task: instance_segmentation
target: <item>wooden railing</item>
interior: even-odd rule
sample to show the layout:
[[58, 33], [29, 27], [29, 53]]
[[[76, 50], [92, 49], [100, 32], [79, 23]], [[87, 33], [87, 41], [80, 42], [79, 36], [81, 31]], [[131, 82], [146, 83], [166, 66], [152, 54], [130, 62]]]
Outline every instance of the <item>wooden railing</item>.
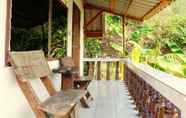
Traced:
[[139, 112], [140, 116], [142, 116], [142, 118], [186, 118], [186, 80], [182, 80], [180, 79], [167, 74], [154, 69], [146, 65], [138, 64], [126, 63], [125, 68], [125, 82], [128, 88], [129, 92], [132, 97]]
[[[115, 73], [115, 75], [114, 79], [117, 80], [119, 79], [119, 65], [123, 64], [124, 68], [124, 81], [133, 100], [137, 110], [139, 111], [139, 115], [143, 118], [186, 118], [186, 80], [178, 78], [155, 69], [147, 65], [139, 64], [135, 64], [129, 61], [130, 60], [126, 61], [126, 59], [114, 58], [92, 58], [90, 59], [85, 57], [84, 62], [89, 63], [89, 74], [88, 74], [90, 78], [93, 77], [97, 79], [97, 80], [101, 80], [101, 72], [101, 64], [106, 63], [106, 71], [104, 71], [106, 74], [106, 80], [110, 80], [112, 75]], [[114, 73], [110, 71], [113, 66], [111, 68], [111, 64], [115, 64]]]
[[[124, 64], [123, 63], [119, 63], [124, 59], [118, 58], [84, 58], [84, 63], [88, 63], [89, 68], [88, 71], [88, 77], [91, 79], [96, 78], [98, 80], [104, 79], [109, 80], [113, 79], [117, 80], [121, 79], [119, 77], [119, 71], [121, 68], [120, 69], [120, 64]], [[105, 64], [106, 64], [106, 68], [103, 72], [102, 69], [102, 65]], [[102, 78], [101, 76], [102, 74], [106, 74], [106, 78]], [[111, 74], [112, 75], [115, 74], [115, 77], [113, 78], [111, 78]], [[114, 67], [114, 71], [113, 73], [113, 69]]]

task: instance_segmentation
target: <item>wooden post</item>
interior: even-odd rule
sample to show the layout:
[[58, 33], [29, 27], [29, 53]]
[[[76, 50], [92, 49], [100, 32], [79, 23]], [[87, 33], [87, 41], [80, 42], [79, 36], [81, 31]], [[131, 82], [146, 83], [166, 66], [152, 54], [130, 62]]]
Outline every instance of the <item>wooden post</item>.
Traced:
[[117, 60], [116, 65], [115, 78], [117, 80], [119, 80], [119, 60], [118, 62]]
[[101, 62], [99, 60], [97, 63], [97, 80], [101, 80]]
[[[123, 57], [127, 56], [125, 54], [125, 47], [126, 49], [125, 44], [125, 16], [122, 17], [122, 21], [123, 35]], [[123, 74], [125, 74], [125, 68], [125, 64], [123, 64]], [[123, 76], [123, 80], [125, 80], [125, 75]]]
[[45, 77], [41, 77], [40, 79], [44, 85], [51, 97], [52, 96], [56, 94], [56, 92], [57, 92], [52, 84], [52, 82], [47, 76]]
[[48, 18], [48, 57], [50, 57], [51, 50], [51, 46], [52, 34], [52, 23], [53, 9], [53, 0], [49, 0], [49, 5]]
[[93, 79], [94, 73], [94, 62], [89, 62], [89, 69], [88, 76], [90, 80]]
[[110, 80], [110, 62], [107, 62], [107, 67], [106, 76], [106, 80]]
[[73, 2], [73, 11], [72, 18], [73, 16], [72, 27], [72, 56], [74, 63], [78, 70], [79, 72], [80, 70], [80, 32], [81, 34], [80, 29], [81, 29], [80, 26], [81, 28], [80, 24], [81, 16], [80, 18], [81, 12], [77, 5]]
[[[41, 42], [44, 43], [45, 36], [44, 32], [45, 34], [45, 30], [44, 25], [45, 24], [41, 25], [41, 33], [42, 31], [41, 38]], [[44, 46], [44, 45], [43, 45], [39, 48], [42, 48], [45, 53]]]
[[123, 16], [122, 19], [122, 23], [123, 35], [123, 55], [125, 58], [125, 16]]

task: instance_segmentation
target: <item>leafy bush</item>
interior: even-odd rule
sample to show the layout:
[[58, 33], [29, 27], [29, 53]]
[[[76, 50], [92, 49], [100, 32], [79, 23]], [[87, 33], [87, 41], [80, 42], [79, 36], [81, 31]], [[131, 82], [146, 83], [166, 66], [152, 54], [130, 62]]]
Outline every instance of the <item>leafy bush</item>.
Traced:
[[85, 55], [89, 57], [93, 57], [98, 56], [101, 54], [101, 43], [98, 39], [94, 38], [89, 38], [85, 40]]

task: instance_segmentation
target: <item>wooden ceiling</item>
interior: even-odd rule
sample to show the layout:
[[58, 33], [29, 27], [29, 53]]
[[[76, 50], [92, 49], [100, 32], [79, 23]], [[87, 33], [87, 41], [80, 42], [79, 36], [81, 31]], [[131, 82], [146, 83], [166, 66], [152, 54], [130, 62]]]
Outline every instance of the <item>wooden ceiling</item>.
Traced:
[[123, 16], [130, 19], [141, 21], [143, 21], [149, 18], [157, 13], [169, 5], [173, 0], [84, 0], [84, 7], [88, 8], [92, 7], [93, 8], [104, 10], [105, 12], [109, 12], [118, 15]]

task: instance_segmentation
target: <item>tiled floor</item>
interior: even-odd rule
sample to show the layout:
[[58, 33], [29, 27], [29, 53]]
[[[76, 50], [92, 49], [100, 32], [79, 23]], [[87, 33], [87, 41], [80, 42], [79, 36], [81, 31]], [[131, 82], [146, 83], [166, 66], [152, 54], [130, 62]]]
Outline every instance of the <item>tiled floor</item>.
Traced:
[[81, 108], [80, 109], [79, 114], [79, 118], [139, 118], [139, 116], [137, 116], [137, 111], [134, 110], [134, 105], [133, 105], [131, 100], [127, 89], [123, 82], [124, 81], [116, 81], [112, 80], [108, 81], [104, 80], [99, 81], [93, 80], [88, 89], [94, 97], [94, 99], [91, 103], [91, 107], [89, 109]]

